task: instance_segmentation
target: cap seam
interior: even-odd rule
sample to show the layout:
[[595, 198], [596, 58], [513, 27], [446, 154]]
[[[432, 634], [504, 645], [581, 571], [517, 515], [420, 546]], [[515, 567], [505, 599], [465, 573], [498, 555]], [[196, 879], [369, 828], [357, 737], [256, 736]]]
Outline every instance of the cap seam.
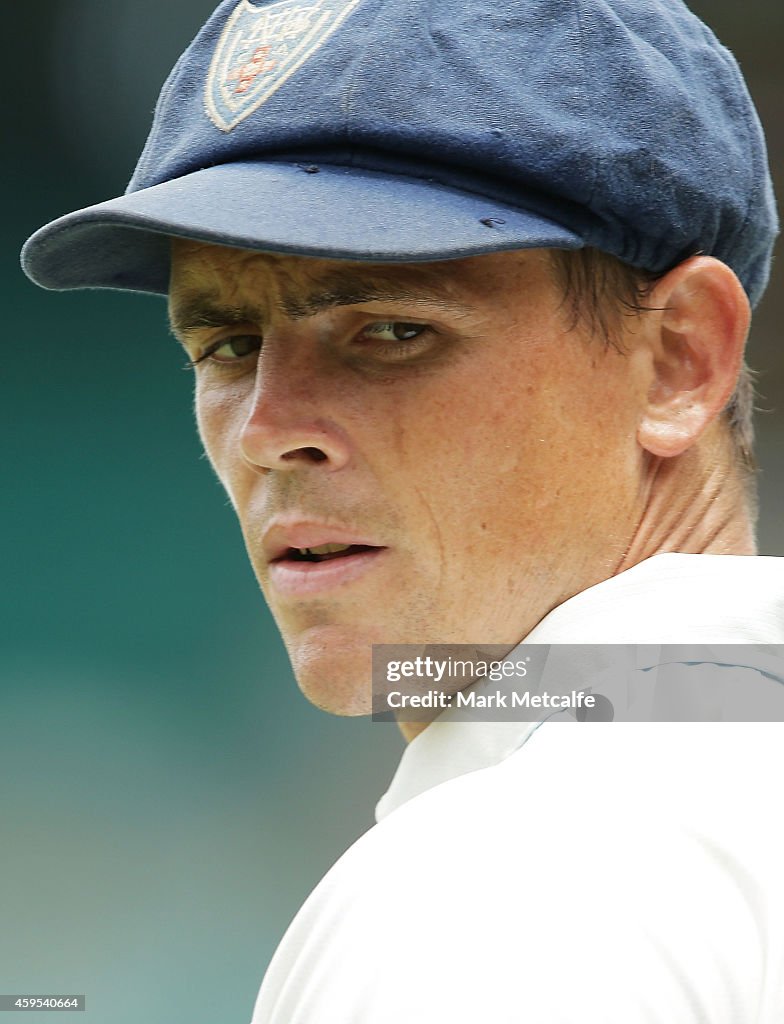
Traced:
[[[584, 115], [587, 120], [592, 107], [590, 93], [586, 51], [586, 43], [584, 30], [581, 0], [574, 0], [574, 10], [579, 42], [579, 48], [582, 76], [581, 92], [584, 98]], [[600, 168], [602, 160], [602, 153], [596, 146], [592, 161], [592, 179], [590, 183], [590, 192], [588, 201], [586, 205], [592, 206], [600, 177]]]
[[[345, 103], [341, 105], [343, 118], [342, 133], [347, 148], [352, 149], [355, 144], [352, 137], [351, 126], [355, 111], [354, 106], [354, 100], [355, 86], [360, 69], [367, 60], [364, 52], [358, 59], [352, 60], [348, 82], [344, 91]], [[360, 4], [354, 14], [365, 13], [368, 19], [367, 26], [368, 38], [371, 33], [371, 26], [375, 27], [379, 14], [378, 10], [371, 13], [368, 6]]]
[[162, 88], [153, 116], [149, 133], [136, 166], [126, 186], [125, 194], [129, 193], [131, 185], [146, 165], [149, 153], [153, 147], [153, 141], [156, 136], [156, 130], [164, 115], [164, 109], [169, 96], [174, 86], [174, 82], [179, 73], [187, 52], [187, 50], [177, 60]]
[[[736, 249], [739, 241], [745, 234], [749, 225], [761, 191], [763, 175], [760, 174], [762, 160], [761, 153], [756, 153], [751, 138], [750, 113], [749, 107], [751, 102], [749, 94], [749, 101], [743, 104], [741, 122], [744, 139], [744, 145], [752, 163], [751, 186], [745, 216], [741, 224], [733, 234], [731, 244], [726, 247], [731, 251]], [[732, 75], [742, 94], [746, 93], [747, 89], [737, 63], [727, 50], [717, 41], [719, 54]], [[750, 290], [744, 280], [744, 287]]]

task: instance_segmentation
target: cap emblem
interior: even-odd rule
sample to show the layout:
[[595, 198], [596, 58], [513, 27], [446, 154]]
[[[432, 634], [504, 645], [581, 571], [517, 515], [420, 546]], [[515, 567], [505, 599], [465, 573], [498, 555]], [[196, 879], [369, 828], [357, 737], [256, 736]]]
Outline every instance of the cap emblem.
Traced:
[[315, 51], [320, 48], [361, 0], [286, 0], [258, 7], [246, 0], [241, 0], [228, 19], [218, 42], [206, 79], [205, 104], [209, 117], [219, 129], [228, 132], [257, 109], [292, 76]]

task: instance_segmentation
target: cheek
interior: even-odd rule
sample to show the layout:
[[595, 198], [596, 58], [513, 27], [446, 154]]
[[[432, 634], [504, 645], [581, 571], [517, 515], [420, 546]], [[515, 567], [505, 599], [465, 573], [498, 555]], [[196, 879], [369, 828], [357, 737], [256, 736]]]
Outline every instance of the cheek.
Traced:
[[219, 388], [197, 381], [195, 393], [195, 408], [198, 431], [206, 453], [215, 472], [236, 507], [237, 472], [242, 463], [240, 455], [240, 435], [247, 416], [246, 410], [249, 397], [249, 389], [240, 385]]
[[498, 368], [486, 364], [475, 370], [471, 365], [442, 379], [437, 388], [423, 389], [421, 394], [410, 396], [403, 393], [390, 410], [390, 422], [396, 424], [395, 447], [408, 472], [431, 491], [466, 495], [466, 491], [492, 481], [497, 481], [515, 470], [526, 457], [526, 449], [536, 445], [537, 439], [546, 433], [540, 406], [547, 403], [538, 384], [529, 377], [526, 385], [515, 382], [527, 379], [505, 360]]
[[610, 506], [627, 505], [636, 488], [639, 460], [633, 405], [622, 400], [624, 366], [610, 361], [595, 367], [580, 349], [571, 358], [563, 351], [554, 367], [551, 359], [504, 360], [493, 373], [455, 375], [438, 399], [412, 406], [402, 403], [396, 409], [400, 479], [411, 481], [422, 529], [436, 530], [443, 550], [459, 561], [492, 551], [507, 555], [510, 543], [536, 547], [579, 543], [573, 528], [576, 510], [588, 521], [610, 515]]
[[397, 502], [407, 505], [414, 543], [431, 551], [438, 559], [443, 579], [452, 581], [456, 574], [494, 567], [496, 554], [506, 553], [506, 542], [521, 516], [521, 505], [531, 499], [524, 473], [539, 437], [524, 399], [502, 375], [455, 374], [441, 381], [444, 387], [414, 396], [403, 394], [389, 411], [387, 452], [395, 462], [392, 477], [384, 481]]

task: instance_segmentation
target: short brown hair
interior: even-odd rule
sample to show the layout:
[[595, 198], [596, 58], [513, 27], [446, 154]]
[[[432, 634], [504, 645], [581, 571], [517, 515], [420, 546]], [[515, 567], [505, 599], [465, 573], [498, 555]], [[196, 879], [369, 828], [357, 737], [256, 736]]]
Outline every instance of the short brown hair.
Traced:
[[[639, 315], [652, 308], [646, 303], [654, 286], [666, 272], [656, 274], [629, 266], [613, 256], [592, 248], [585, 248], [577, 251], [552, 250], [553, 265], [563, 290], [564, 302], [573, 326], [581, 321], [589, 323], [593, 332], [604, 338], [607, 344], [620, 348], [619, 328], [622, 315]], [[750, 482], [757, 468], [753, 451], [754, 439], [753, 416], [755, 399], [754, 374], [744, 360], [735, 389], [723, 413], [731, 433], [739, 462]]]

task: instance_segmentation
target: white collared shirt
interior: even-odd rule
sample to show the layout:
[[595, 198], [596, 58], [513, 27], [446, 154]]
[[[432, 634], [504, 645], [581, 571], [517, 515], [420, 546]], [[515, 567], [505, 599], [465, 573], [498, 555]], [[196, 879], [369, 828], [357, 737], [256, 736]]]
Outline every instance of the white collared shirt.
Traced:
[[[450, 721], [447, 714], [429, 725], [407, 748], [390, 789], [377, 807], [378, 824], [348, 850], [310, 896], [280, 944], [258, 996], [253, 1024], [616, 1024], [780, 1024], [784, 1019], [784, 827], [780, 810], [784, 785], [784, 728], [783, 724], [649, 723], [578, 724]], [[660, 555], [577, 596], [550, 613], [523, 643], [784, 644], [784, 563], [778, 559], [717, 556]], [[755, 683], [761, 672], [749, 664], [741, 670]]]

